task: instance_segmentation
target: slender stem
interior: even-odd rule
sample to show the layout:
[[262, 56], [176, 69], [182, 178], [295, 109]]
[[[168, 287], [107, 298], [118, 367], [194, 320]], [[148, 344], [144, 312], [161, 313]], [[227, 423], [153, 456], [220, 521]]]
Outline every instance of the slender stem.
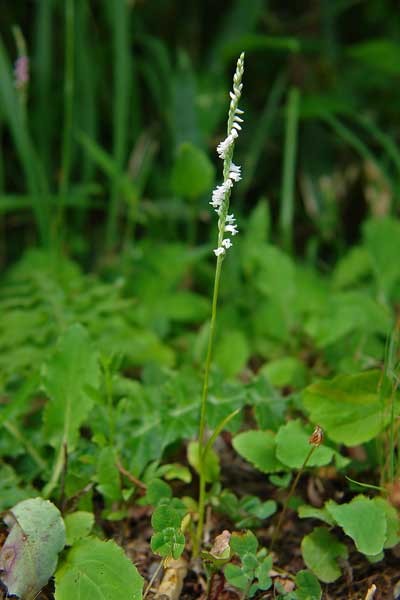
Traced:
[[16, 425], [7, 421], [2, 424], [6, 430], [22, 444], [24, 445], [27, 451], [31, 457], [41, 470], [45, 470], [47, 466], [46, 463], [36, 450], [23, 434], [20, 431]]
[[108, 420], [109, 436], [110, 446], [114, 446], [115, 438], [115, 414], [113, 402], [113, 390], [112, 377], [110, 367], [111, 366], [107, 363], [104, 374], [105, 378], [106, 398], [107, 402]]
[[199, 495], [198, 522], [194, 548], [194, 555], [197, 556], [200, 548], [202, 538], [204, 522], [206, 482], [205, 475], [205, 458], [203, 450], [205, 446], [205, 435], [206, 409], [208, 392], [209, 378], [216, 321], [218, 297], [223, 257], [218, 255], [215, 274], [212, 304], [211, 320], [209, 332], [208, 343], [202, 392], [200, 418], [199, 433]]
[[165, 562], [161, 561], [158, 566], [151, 578], [143, 594], [143, 600], [144, 600], [151, 589], [153, 584], [161, 570]]
[[65, 461], [66, 453], [65, 446], [66, 448], [66, 441], [65, 439], [61, 442], [57, 458], [54, 464], [52, 475], [48, 483], [42, 491], [42, 495], [46, 498], [50, 496], [53, 490], [56, 486], [63, 470]]
[[310, 449], [304, 461], [293, 482], [289, 492], [287, 496], [281, 513], [279, 518], [278, 523], [273, 535], [270, 548], [271, 552], [280, 532], [283, 521], [290, 501], [297, 486], [299, 480], [306, 466], [317, 446], [313, 445]]

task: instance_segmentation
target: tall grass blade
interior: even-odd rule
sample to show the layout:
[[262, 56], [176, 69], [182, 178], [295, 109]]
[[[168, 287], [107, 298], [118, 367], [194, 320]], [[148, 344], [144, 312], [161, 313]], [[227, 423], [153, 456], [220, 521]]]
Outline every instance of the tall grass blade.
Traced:
[[[111, 6], [111, 24], [114, 48], [113, 60], [114, 80], [113, 125], [113, 156], [118, 168], [122, 171], [127, 153], [129, 106], [131, 82], [130, 51], [130, 8], [126, 0], [114, 0]], [[112, 181], [111, 196], [107, 220], [106, 242], [109, 252], [114, 246], [116, 241], [118, 216], [120, 211], [119, 181]]]
[[295, 175], [297, 152], [300, 93], [297, 87], [293, 87], [289, 90], [286, 111], [286, 127], [283, 166], [281, 207], [280, 218], [280, 227], [283, 246], [287, 251], [291, 251], [293, 242], [294, 199], [295, 187]]
[[65, 0], [65, 57], [64, 61], [65, 65], [64, 86], [64, 118], [63, 129], [62, 152], [61, 170], [60, 187], [59, 185], [60, 194], [64, 194], [69, 189], [72, 155], [72, 147], [73, 113], [75, 77], [75, 0]]
[[34, 99], [34, 109], [32, 113], [33, 120], [32, 124], [39, 154], [48, 180], [50, 182], [53, 171], [53, 155], [51, 147], [55, 117], [54, 103], [49, 100], [52, 96], [53, 50], [53, 20], [54, 4], [53, 0], [47, 0], [37, 3], [35, 27], [35, 39], [33, 59], [34, 76], [31, 83]]
[[32, 199], [32, 207], [41, 241], [44, 245], [48, 245], [50, 241], [50, 216], [49, 207], [45, 199], [47, 188], [46, 182], [25, 121], [21, 109], [16, 93], [9, 63], [3, 43], [0, 38], [0, 79], [2, 83], [0, 87], [0, 102], [3, 114], [9, 126], [23, 169], [28, 189]]
[[246, 177], [240, 187], [240, 191], [241, 195], [245, 195], [254, 178], [255, 173], [267, 141], [276, 118], [280, 103], [282, 99], [285, 90], [287, 79], [285, 74], [280, 74], [275, 80], [272, 86], [270, 94], [269, 94], [260, 118], [252, 134], [244, 162], [244, 170]]

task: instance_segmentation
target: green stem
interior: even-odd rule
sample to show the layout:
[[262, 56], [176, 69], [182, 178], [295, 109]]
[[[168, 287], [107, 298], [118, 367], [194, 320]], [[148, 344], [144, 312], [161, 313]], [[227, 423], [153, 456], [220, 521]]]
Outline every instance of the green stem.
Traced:
[[143, 600], [144, 600], [150, 591], [154, 582], [159, 574], [161, 570], [164, 565], [164, 561], [161, 561], [158, 566], [150, 580], [143, 594]]
[[204, 522], [206, 487], [204, 452], [205, 442], [206, 409], [208, 392], [209, 378], [216, 321], [218, 297], [223, 257], [218, 255], [217, 260], [214, 283], [211, 318], [205, 367], [201, 403], [199, 434], [199, 492], [198, 523], [193, 552], [196, 557], [199, 553], [203, 532]]
[[56, 486], [61, 475], [65, 461], [65, 455], [66, 457], [65, 448], [65, 441], [63, 440], [60, 445], [60, 446], [56, 461], [55, 461], [51, 478], [47, 485], [42, 489], [42, 494], [45, 498], [49, 497]]
[[46, 463], [35, 449], [26, 438], [20, 431], [17, 426], [7, 421], [3, 423], [4, 428], [19, 442], [24, 445], [27, 451], [31, 457], [41, 470], [44, 471], [47, 467]]
[[279, 518], [278, 523], [273, 535], [270, 548], [271, 553], [280, 532], [284, 517], [287, 511], [288, 506], [291, 499], [297, 486], [299, 480], [306, 466], [317, 446], [313, 445], [310, 449], [304, 461], [293, 482], [284, 504], [282, 511]]

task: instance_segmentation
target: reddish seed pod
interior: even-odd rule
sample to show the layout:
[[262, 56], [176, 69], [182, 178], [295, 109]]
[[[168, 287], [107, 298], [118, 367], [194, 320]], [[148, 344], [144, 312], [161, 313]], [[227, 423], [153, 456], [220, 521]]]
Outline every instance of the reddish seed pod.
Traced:
[[323, 441], [324, 435], [322, 428], [319, 426], [317, 424], [312, 434], [309, 439], [309, 443], [317, 447], [320, 446]]

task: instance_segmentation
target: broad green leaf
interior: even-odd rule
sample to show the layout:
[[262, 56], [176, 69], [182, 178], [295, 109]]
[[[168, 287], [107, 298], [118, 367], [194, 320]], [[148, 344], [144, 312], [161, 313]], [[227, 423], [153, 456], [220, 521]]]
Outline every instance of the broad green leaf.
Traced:
[[385, 508], [380, 504], [365, 496], [359, 495], [353, 499], [350, 503], [338, 505], [332, 500], [327, 502], [325, 506], [330, 514], [343, 529], [345, 533], [353, 539], [358, 551], [371, 556], [379, 554], [384, 547], [386, 537], [387, 525]]
[[61, 443], [65, 443], [69, 452], [75, 448], [77, 440], [79, 428], [85, 421], [93, 404], [92, 396], [86, 391], [88, 386], [96, 388], [99, 380], [99, 371], [97, 355], [92, 348], [87, 331], [78, 323], [69, 328], [59, 340], [54, 354], [45, 367], [43, 375], [45, 389], [49, 399], [44, 412], [45, 436], [53, 446], [57, 446]]
[[386, 520], [387, 522], [386, 539], [384, 546], [384, 548], [391, 548], [398, 544], [400, 540], [400, 521], [398, 513], [394, 506], [385, 499], [381, 497], [374, 498], [374, 503], [379, 506], [382, 507], [385, 512]]
[[82, 600], [93, 600], [97, 598], [103, 600], [141, 600], [142, 594], [143, 580], [136, 568], [116, 543], [112, 541], [105, 542], [94, 538], [87, 538], [80, 541], [69, 550], [63, 562], [58, 569], [55, 576], [56, 585], [55, 600], [71, 600], [72, 598]]
[[79, 511], [69, 514], [64, 517], [64, 521], [66, 529], [66, 545], [71, 546], [79, 540], [88, 536], [93, 528], [94, 522], [94, 517], [93, 513], [84, 511]]
[[259, 374], [265, 374], [271, 384], [278, 387], [293, 386], [291, 387], [300, 388], [304, 387], [307, 381], [307, 371], [303, 363], [298, 359], [294, 357], [284, 357], [269, 362], [261, 369]]
[[256, 536], [249, 530], [245, 531], [247, 532], [242, 533], [234, 532], [231, 537], [230, 542], [230, 546], [233, 552], [237, 554], [242, 558], [247, 554], [254, 555], [256, 554], [258, 546], [258, 542]]
[[171, 179], [171, 187], [173, 192], [177, 195], [186, 198], [195, 198], [209, 191], [213, 185], [215, 174], [215, 170], [213, 165], [207, 155], [199, 148], [188, 142], [185, 142], [179, 147], [177, 156], [172, 170]]
[[9, 595], [14, 595], [22, 597], [26, 600], [33, 600], [46, 584], [56, 568], [59, 553], [65, 545], [65, 527], [59, 510], [50, 502], [41, 498], [35, 498], [22, 501], [12, 508], [4, 517], [4, 521], [10, 530], [7, 538], [0, 552], [0, 564], [1, 580], [7, 587]]
[[[380, 371], [368, 371], [352, 375], [340, 375], [331, 380], [321, 381], [307, 387], [303, 394], [303, 404], [310, 414], [310, 418], [314, 423], [318, 423], [327, 433], [332, 440], [352, 446], [371, 440], [385, 427], [389, 420], [389, 415], [384, 413], [384, 407], [378, 391], [381, 375]], [[398, 399], [396, 395], [396, 411], [398, 407]]]
[[329, 583], [334, 581], [340, 577], [341, 571], [337, 561], [338, 558], [347, 558], [347, 550], [346, 546], [338, 541], [336, 537], [323, 527], [320, 527], [315, 529], [309, 534], [304, 537], [301, 544], [301, 548], [304, 561], [307, 567], [313, 571], [322, 582]]
[[378, 334], [385, 335], [390, 328], [392, 323], [391, 315], [387, 309], [362, 292], [356, 291], [345, 291], [332, 294], [328, 297], [326, 302], [313, 312], [305, 323], [305, 332], [314, 339], [318, 348], [326, 348], [353, 332], [361, 332], [365, 334]]
[[[306, 431], [300, 420], [292, 420], [280, 428], [276, 436], [276, 455], [279, 461], [292, 468], [301, 468], [312, 447], [309, 442], [310, 433]], [[322, 466], [330, 463], [334, 455], [334, 450], [321, 444], [321, 446], [315, 448], [311, 456], [307, 462], [307, 466]]]
[[165, 465], [163, 470], [165, 479], [169, 480], [173, 480], [177, 479], [186, 483], [190, 483], [192, 480], [192, 474], [188, 467], [185, 466], [178, 463], [171, 464]]
[[318, 519], [332, 526], [336, 523], [329, 513], [326, 508], [317, 508], [313, 506], [309, 505], [302, 505], [298, 507], [298, 514], [300, 518], [311, 518]]
[[396, 76], [400, 74], [400, 44], [387, 38], [377, 38], [368, 40], [364, 42], [353, 44], [347, 51], [352, 58], [362, 62], [369, 67], [379, 72], [384, 76]]
[[363, 230], [364, 243], [369, 253], [371, 262], [380, 291], [388, 295], [392, 293], [394, 286], [400, 279], [400, 275], [396, 267], [396, 263], [400, 250], [400, 224], [397, 219], [388, 217], [379, 219], [372, 219], [364, 223]]
[[272, 432], [255, 430], [241, 433], [236, 436], [233, 440], [233, 445], [236, 451], [244, 458], [261, 471], [265, 473], [272, 473], [286, 470], [286, 467], [276, 458], [275, 451], [275, 436]]
[[296, 592], [297, 600], [320, 600], [322, 596], [322, 592], [321, 587], [317, 579], [313, 573], [303, 570], [297, 573], [295, 578], [296, 586]]
[[246, 365], [250, 355], [250, 350], [247, 338], [246, 337], [243, 332], [237, 329], [232, 329], [225, 332], [221, 338], [217, 342], [214, 355], [214, 359], [226, 377], [233, 377], [242, 371]]
[[[207, 454], [205, 458], [204, 465], [206, 480], [208, 482], [218, 481], [220, 471], [219, 458], [215, 451], [211, 447], [207, 452]], [[187, 449], [188, 455], [188, 460], [190, 465], [199, 473], [199, 447], [198, 442], [190, 442]]]
[[104, 497], [110, 500], [117, 500], [121, 499], [121, 481], [119, 472], [116, 466], [116, 457], [114, 448], [108, 447], [103, 447], [99, 454], [97, 466], [97, 476], [96, 476], [98, 484], [97, 488]]
[[172, 496], [172, 492], [171, 488], [167, 483], [160, 479], [154, 478], [148, 485], [146, 495], [145, 497], [146, 503], [156, 506], [163, 500], [169, 500]]
[[344, 289], [357, 283], [362, 279], [371, 274], [372, 267], [371, 262], [371, 258], [366, 248], [359, 246], [355, 246], [337, 263], [333, 273], [333, 284], [336, 289]]

